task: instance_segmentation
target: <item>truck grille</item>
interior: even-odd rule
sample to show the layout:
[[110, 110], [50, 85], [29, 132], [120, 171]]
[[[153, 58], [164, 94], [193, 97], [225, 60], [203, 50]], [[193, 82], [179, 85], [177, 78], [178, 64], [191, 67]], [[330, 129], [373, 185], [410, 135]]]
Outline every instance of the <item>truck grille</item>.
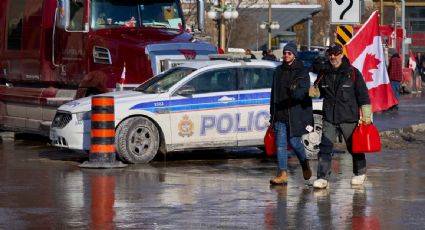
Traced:
[[51, 126], [57, 128], [64, 128], [72, 119], [72, 115], [69, 113], [57, 111], [59, 112], [56, 113]]
[[104, 47], [94, 46], [93, 49], [93, 59], [94, 63], [103, 64], [112, 64], [111, 57], [109, 49]]

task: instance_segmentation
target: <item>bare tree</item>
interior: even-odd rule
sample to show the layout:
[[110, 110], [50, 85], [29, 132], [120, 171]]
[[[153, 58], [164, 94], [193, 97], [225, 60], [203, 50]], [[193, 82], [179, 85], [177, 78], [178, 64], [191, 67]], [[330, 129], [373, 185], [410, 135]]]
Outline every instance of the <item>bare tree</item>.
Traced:
[[[239, 17], [237, 19], [229, 21], [226, 20], [226, 47], [235, 47], [257, 49], [257, 42], [261, 49], [267, 42], [267, 30], [258, 29], [259, 23], [258, 19], [246, 12], [244, 8], [240, 8], [241, 5], [247, 6], [251, 6], [255, 4], [268, 4], [268, 0], [232, 0], [232, 3], [238, 8], [236, 8], [239, 13]], [[335, 25], [330, 25], [330, 0], [270, 0], [274, 4], [287, 4], [295, 2], [303, 4], [317, 4], [322, 6], [322, 10], [313, 16], [312, 33], [312, 45], [324, 46], [335, 40]], [[206, 41], [218, 45], [219, 21], [210, 19], [206, 17], [205, 24], [205, 33], [210, 39]], [[192, 1], [184, 4], [185, 11], [185, 18], [189, 25], [194, 25], [197, 23], [196, 18], [196, 1]], [[305, 25], [303, 30], [296, 30], [298, 44], [302, 45], [306, 45], [307, 41], [307, 28]], [[379, 8], [379, 3], [371, 2], [365, 5], [365, 11], [363, 20], [366, 20], [373, 10]], [[205, 0], [205, 4], [207, 9], [210, 4], [213, 4], [213, 0]]]

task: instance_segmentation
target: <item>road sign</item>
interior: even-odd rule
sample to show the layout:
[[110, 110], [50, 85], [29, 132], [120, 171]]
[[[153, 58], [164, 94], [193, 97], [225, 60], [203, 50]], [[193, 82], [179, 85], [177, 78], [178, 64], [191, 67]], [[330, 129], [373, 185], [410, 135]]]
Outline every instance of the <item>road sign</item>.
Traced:
[[336, 42], [342, 45], [343, 46], [352, 38], [353, 34], [353, 27], [348, 25], [339, 25], [341, 26], [337, 26], [336, 31]]
[[330, 19], [331, 24], [360, 24], [360, 0], [331, 0], [330, 8], [331, 14], [331, 21]]
[[352, 38], [353, 34], [353, 27], [349, 25], [341, 25], [336, 27], [336, 37], [335, 42], [341, 44], [343, 47], [343, 52], [346, 56], [345, 44]]

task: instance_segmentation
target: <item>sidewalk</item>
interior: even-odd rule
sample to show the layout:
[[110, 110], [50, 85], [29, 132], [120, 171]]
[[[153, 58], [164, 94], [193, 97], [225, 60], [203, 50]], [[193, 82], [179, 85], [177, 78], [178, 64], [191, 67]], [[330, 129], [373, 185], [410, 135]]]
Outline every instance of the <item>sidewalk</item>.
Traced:
[[396, 112], [382, 112], [374, 113], [374, 123], [377, 127], [380, 132], [383, 133], [393, 132], [395, 131], [402, 132], [405, 130], [413, 131], [420, 130], [425, 130], [425, 93], [420, 93], [416, 94], [411, 94], [401, 95], [399, 106], [399, 110]]

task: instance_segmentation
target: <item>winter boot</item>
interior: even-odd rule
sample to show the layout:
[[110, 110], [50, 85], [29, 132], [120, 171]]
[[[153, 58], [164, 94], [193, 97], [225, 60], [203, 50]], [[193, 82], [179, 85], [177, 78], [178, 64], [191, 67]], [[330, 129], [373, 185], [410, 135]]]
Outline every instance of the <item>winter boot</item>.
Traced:
[[309, 164], [309, 160], [306, 159], [305, 161], [301, 162], [302, 172], [303, 170], [303, 176], [305, 180], [309, 180], [311, 178], [312, 174], [311, 168], [310, 168]]
[[276, 177], [270, 180], [270, 184], [275, 185], [286, 184], [288, 180], [288, 175], [286, 170], [281, 170]]

